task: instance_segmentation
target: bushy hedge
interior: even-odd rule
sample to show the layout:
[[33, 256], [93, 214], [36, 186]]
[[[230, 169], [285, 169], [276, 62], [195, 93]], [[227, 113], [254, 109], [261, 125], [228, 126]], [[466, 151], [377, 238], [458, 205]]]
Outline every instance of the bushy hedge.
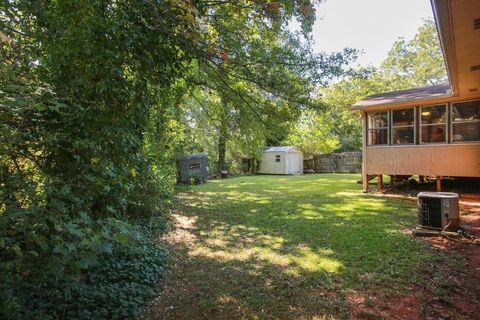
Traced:
[[[6, 25], [0, 33], [0, 319], [118, 319], [133, 316], [161, 277], [165, 261], [165, 252], [151, 239], [152, 233], [138, 222], [152, 219], [165, 220], [174, 182], [172, 156], [175, 131], [170, 128], [175, 119], [175, 91], [173, 86], [187, 58], [170, 37], [184, 19], [178, 7], [167, 2], [131, 2], [78, 0], [44, 1], [5, 1], [0, 12], [0, 18]], [[151, 30], [150, 25], [161, 25], [161, 30]]]
[[137, 316], [145, 300], [153, 291], [162, 277], [166, 261], [166, 251], [152, 238], [149, 228], [120, 223], [124, 231], [116, 234], [119, 240], [113, 247], [105, 246], [105, 252], [97, 256], [90, 255], [88, 259], [81, 260], [79, 274], [72, 270], [70, 274], [64, 269], [49, 273], [44, 265], [39, 265], [29, 271], [19, 272], [16, 268], [21, 267], [15, 259], [13, 265], [3, 261], [0, 265], [0, 290], [2, 294], [0, 305], [0, 318], [5, 319], [122, 319]]
[[72, 299], [68, 303], [70, 309], [67, 313], [67, 318], [84, 319], [120, 319], [137, 315], [146, 297], [150, 295], [163, 274], [165, 261], [165, 251], [150, 242], [146, 242], [136, 247], [121, 251], [114, 255], [106, 256], [91, 272], [86, 280], [82, 282], [74, 293]]
[[[50, 86], [33, 78], [14, 65], [0, 64], [0, 319], [122, 319], [136, 315], [144, 301], [161, 279], [165, 262], [165, 252], [152, 237], [158, 237], [165, 223], [174, 183], [172, 164], [165, 160], [169, 156], [146, 155], [141, 146], [127, 159], [112, 160], [115, 150], [102, 154], [93, 150], [102, 148], [102, 141], [79, 135], [75, 140], [65, 127], [53, 132], [51, 129], [83, 116], [84, 111], [60, 101]], [[52, 154], [63, 156], [63, 160], [53, 160]]]

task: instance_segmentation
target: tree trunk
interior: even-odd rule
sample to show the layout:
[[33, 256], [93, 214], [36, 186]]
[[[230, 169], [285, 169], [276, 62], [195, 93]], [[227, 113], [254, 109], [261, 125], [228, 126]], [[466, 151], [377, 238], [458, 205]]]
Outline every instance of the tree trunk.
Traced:
[[222, 170], [227, 170], [226, 159], [226, 153], [227, 133], [227, 129], [228, 131], [227, 125], [225, 120], [221, 125], [221, 127], [219, 131], [218, 144], [218, 154], [217, 169], [217, 173], [220, 174]]

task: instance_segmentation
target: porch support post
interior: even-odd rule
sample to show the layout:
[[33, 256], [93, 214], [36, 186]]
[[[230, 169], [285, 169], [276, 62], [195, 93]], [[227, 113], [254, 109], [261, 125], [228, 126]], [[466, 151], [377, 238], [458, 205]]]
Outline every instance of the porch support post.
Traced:
[[362, 112], [363, 131], [362, 148], [362, 179], [363, 191], [364, 193], [368, 193], [369, 185], [369, 177], [367, 173], [368, 172], [367, 167], [367, 152], [366, 148], [367, 144], [367, 128], [366, 113]]
[[378, 192], [382, 192], [383, 180], [383, 176], [381, 175], [377, 175], [377, 190]]
[[441, 176], [437, 176], [436, 179], [436, 190], [437, 192], [441, 192], [441, 178], [442, 178]]
[[369, 176], [367, 174], [363, 173], [362, 176], [362, 182], [363, 188], [363, 192], [366, 193], [368, 192], [369, 184]]

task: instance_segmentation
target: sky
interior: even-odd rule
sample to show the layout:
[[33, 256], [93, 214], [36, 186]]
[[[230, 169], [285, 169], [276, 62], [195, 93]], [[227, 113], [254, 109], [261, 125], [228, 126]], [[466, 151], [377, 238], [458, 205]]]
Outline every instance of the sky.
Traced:
[[324, 51], [328, 53], [339, 51], [346, 47], [363, 50], [365, 52], [357, 59], [357, 64], [364, 66], [370, 65], [377, 66], [384, 60], [395, 41], [400, 37], [408, 39], [413, 38], [421, 24], [423, 18], [432, 18], [433, 14], [429, 0], [325, 0], [317, 9], [317, 18], [313, 30], [313, 37], [315, 41], [314, 51]]

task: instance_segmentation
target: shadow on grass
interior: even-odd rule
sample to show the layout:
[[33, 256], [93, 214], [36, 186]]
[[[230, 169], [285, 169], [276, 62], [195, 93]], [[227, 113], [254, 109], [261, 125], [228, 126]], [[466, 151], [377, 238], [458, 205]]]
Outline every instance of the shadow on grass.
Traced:
[[169, 279], [163, 292], [149, 309], [150, 318], [220, 318], [224, 319], [243, 318], [274, 318], [291, 319], [335, 316], [348, 317], [347, 293], [366, 290], [380, 290], [386, 294], [393, 294], [404, 291], [417, 280], [415, 272], [421, 264], [441, 260], [445, 258], [408, 236], [401, 230], [415, 225], [415, 212], [413, 203], [399, 199], [386, 199], [361, 193], [357, 175], [311, 175], [292, 177], [260, 176], [222, 180], [196, 187], [194, 192], [179, 194], [180, 213], [177, 217], [177, 238], [170, 242], [175, 256]]

